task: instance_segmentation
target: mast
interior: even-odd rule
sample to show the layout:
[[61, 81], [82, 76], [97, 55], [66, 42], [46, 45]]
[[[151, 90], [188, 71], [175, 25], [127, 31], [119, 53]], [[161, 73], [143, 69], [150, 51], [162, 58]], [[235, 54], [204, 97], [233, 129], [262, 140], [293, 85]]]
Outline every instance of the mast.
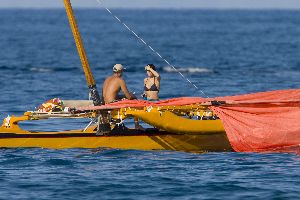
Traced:
[[81, 62], [85, 75], [92, 100], [94, 105], [101, 105], [104, 103], [103, 102], [99, 95], [94, 78], [93, 77], [88, 61], [84, 48], [82, 39], [81, 38], [73, 11], [72, 6], [70, 0], [64, 0], [64, 3], [68, 18], [73, 35], [76, 45]]

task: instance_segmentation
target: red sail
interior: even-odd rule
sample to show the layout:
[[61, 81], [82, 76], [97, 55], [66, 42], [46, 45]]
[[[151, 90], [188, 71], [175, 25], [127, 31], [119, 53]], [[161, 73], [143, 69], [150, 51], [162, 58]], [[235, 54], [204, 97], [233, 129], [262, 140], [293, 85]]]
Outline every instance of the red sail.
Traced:
[[209, 106], [218, 116], [222, 121], [229, 140], [232, 146], [235, 151], [244, 152], [288, 151], [300, 151], [300, 89], [292, 89], [290, 90], [282, 90], [249, 94], [243, 95], [212, 98], [206, 98], [188, 97], [169, 99], [156, 102], [152, 102], [140, 100], [126, 100], [105, 105], [79, 108], [81, 110], [114, 109], [114, 108], [156, 106], [176, 106], [185, 105], [208, 102], [213, 100], [224, 101], [227, 103], [217, 106]]
[[282, 90], [278, 91], [266, 92], [225, 98], [231, 100], [236, 100], [237, 102], [228, 105], [217, 107], [212, 107], [215, 113], [220, 117], [222, 121], [229, 140], [234, 150], [241, 152], [264, 152], [268, 151], [289, 152], [300, 151], [300, 90]]

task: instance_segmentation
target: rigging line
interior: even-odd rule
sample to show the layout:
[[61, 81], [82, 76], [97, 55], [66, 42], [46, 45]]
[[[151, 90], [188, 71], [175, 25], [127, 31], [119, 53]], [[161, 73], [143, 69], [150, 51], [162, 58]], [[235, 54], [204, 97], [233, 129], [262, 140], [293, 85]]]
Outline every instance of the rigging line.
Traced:
[[202, 94], [208, 98], [210, 97], [208, 96], [199, 88], [187, 78], [179, 71], [178, 71], [176, 67], [171, 64], [157, 52], [154, 48], [149, 45], [137, 34], [129, 27], [118, 17], [111, 12], [111, 10], [104, 6], [102, 0], [95, 0], [99, 3], [100, 7], [102, 4], [103, 6], [107, 11], [108, 12], [120, 23], [127, 29], [139, 40], [147, 47], [163, 60], [166, 64], [173, 68], [176, 72], [180, 74], [183, 79], [184, 79], [189, 83], [197, 90], [201, 92]]

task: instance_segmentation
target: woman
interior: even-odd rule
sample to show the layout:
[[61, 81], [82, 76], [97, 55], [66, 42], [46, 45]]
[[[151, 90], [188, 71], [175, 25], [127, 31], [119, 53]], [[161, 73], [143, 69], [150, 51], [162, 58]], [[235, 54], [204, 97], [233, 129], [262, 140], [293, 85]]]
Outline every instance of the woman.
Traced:
[[154, 101], [160, 100], [159, 99], [158, 95], [160, 88], [160, 76], [155, 67], [153, 64], [148, 64], [145, 68], [145, 69], [147, 72], [148, 77], [144, 79], [144, 92], [143, 96], [145, 100]]

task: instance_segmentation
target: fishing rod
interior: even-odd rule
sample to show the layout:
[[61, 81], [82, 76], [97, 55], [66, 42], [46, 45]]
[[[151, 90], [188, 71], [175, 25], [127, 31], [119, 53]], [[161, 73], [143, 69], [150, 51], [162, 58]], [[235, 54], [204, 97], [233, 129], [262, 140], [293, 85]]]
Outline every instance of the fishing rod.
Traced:
[[103, 6], [108, 13], [112, 16], [121, 24], [130, 32], [143, 44], [155, 54], [169, 66], [173, 68], [176, 72], [180, 74], [180, 76], [184, 79], [190, 84], [198, 91], [199, 91], [205, 96], [208, 98], [210, 97], [204, 93], [204, 91], [197, 87], [190, 79], [186, 77], [173, 65], [167, 60], [151, 46], [141, 37], [131, 28], [127, 25], [108, 8], [103, 5], [103, 0], [96, 0], [100, 6]]

